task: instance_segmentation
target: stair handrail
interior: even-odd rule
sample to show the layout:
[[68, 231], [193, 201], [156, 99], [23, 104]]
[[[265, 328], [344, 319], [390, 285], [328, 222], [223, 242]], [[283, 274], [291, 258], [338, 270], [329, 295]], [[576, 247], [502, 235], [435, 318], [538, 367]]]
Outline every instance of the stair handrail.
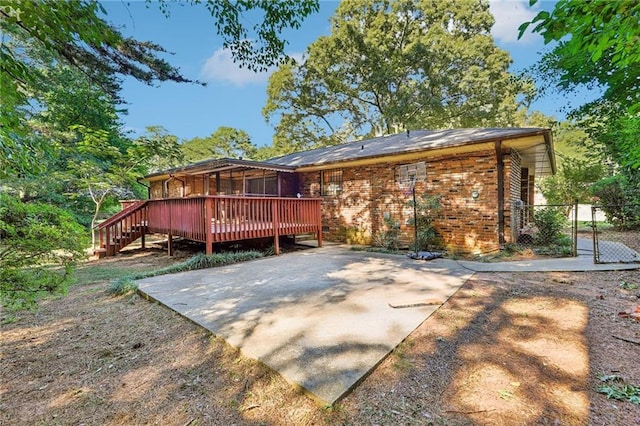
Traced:
[[130, 214], [135, 212], [143, 207], [147, 204], [149, 200], [141, 200], [113, 215], [104, 221], [94, 227], [99, 230], [116, 223], [122, 219]]

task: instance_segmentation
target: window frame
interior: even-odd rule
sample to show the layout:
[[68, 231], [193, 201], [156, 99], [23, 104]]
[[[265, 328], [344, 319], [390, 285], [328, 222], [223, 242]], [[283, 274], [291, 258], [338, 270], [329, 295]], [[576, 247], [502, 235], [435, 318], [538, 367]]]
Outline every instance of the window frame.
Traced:
[[321, 196], [338, 196], [343, 190], [343, 169], [332, 169], [328, 170], [322, 170], [320, 178], [321, 188]]

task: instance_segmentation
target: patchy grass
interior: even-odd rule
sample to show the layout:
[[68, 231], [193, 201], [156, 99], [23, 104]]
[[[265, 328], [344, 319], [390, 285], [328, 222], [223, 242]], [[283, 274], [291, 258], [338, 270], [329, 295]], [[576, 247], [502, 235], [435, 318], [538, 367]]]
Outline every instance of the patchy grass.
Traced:
[[[102, 281], [112, 280], [124, 277], [131, 274], [132, 270], [128, 268], [123, 268], [114, 263], [103, 266], [99, 266], [93, 265], [80, 267], [76, 269], [73, 280], [73, 284], [78, 284], [87, 285]], [[141, 266], [140, 271], [144, 270], [144, 266]]]
[[600, 380], [606, 384], [601, 385], [596, 388], [597, 392], [605, 395], [610, 399], [614, 399], [640, 405], [640, 386], [635, 386], [624, 382], [624, 381], [620, 376], [614, 375], [606, 375], [600, 376]]
[[112, 280], [109, 288], [109, 292], [115, 294], [125, 294], [133, 291], [137, 291], [137, 286], [134, 282], [135, 280], [163, 275], [222, 266], [233, 264], [259, 258], [265, 256], [260, 251], [244, 251], [242, 252], [218, 253], [208, 255], [199, 253], [183, 262], [171, 265], [158, 269], [130, 274]]
[[138, 285], [131, 279], [126, 277], [122, 277], [111, 281], [107, 290], [108, 293], [115, 295], [124, 295], [129, 294], [136, 293], [138, 289]]
[[620, 288], [627, 290], [634, 290], [638, 288], [638, 285], [634, 283], [625, 281], [622, 281], [620, 284]]
[[375, 253], [379, 253], [399, 255], [405, 255], [406, 251], [390, 249], [382, 247], [370, 246], [351, 246], [349, 250], [355, 251], [359, 251]]

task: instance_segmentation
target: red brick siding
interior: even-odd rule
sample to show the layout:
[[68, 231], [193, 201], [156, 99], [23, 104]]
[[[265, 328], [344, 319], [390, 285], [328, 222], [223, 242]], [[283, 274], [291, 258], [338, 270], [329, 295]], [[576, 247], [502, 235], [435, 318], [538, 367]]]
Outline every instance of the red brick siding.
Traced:
[[[498, 219], [496, 160], [494, 151], [484, 151], [471, 154], [465, 154], [443, 157], [432, 157], [424, 159], [427, 163], [427, 181], [416, 184], [417, 197], [425, 191], [429, 194], [441, 196], [442, 216], [434, 224], [440, 233], [448, 249], [465, 252], [486, 252], [498, 249], [497, 223]], [[402, 163], [388, 163], [350, 168], [343, 168], [343, 192], [337, 196], [323, 196], [323, 223], [326, 239], [345, 242], [349, 230], [362, 229], [374, 236], [384, 228], [384, 215], [388, 214], [400, 223], [403, 240], [407, 244], [413, 240], [413, 227], [406, 224], [412, 217], [413, 211], [407, 204], [411, 196], [403, 194], [396, 184], [396, 167]], [[305, 196], [320, 197], [320, 172], [300, 173], [300, 192]], [[480, 196], [475, 201], [471, 196], [472, 190], [477, 190]]]
[[150, 182], [150, 198], [153, 199], [162, 198], [162, 190], [163, 182], [161, 181], [152, 181], [154, 182]]

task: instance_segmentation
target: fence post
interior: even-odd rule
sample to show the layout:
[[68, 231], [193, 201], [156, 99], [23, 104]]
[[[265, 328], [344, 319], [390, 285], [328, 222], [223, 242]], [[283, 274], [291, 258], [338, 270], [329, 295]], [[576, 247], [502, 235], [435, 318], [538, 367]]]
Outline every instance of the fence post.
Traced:
[[594, 264], [598, 264], [598, 252], [597, 233], [596, 216], [596, 212], [597, 206], [592, 206], [591, 211], [592, 209], [592, 227], [593, 249], [593, 256]]
[[573, 243], [573, 256], [576, 257], [578, 256], [577, 239], [578, 241], [578, 199], [575, 199], [574, 204], [573, 233], [572, 231]]

